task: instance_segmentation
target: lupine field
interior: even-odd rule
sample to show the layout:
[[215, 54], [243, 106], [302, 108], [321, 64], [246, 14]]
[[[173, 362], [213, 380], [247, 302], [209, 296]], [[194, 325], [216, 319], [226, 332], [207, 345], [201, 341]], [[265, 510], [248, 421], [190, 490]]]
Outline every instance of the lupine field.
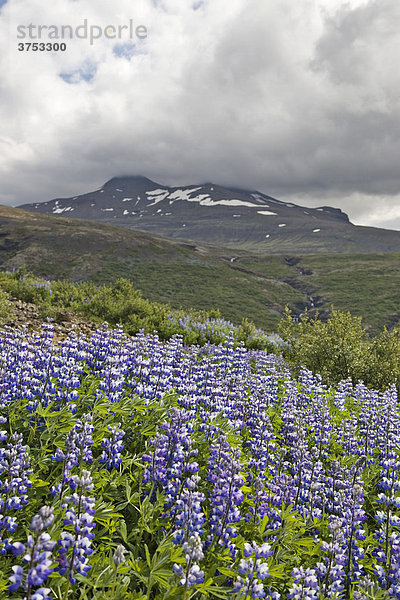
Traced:
[[121, 330], [102, 326], [90, 339], [74, 334], [56, 343], [50, 323], [38, 335], [5, 328], [0, 334], [1, 377], [0, 387], [0, 599], [46, 600], [113, 599], [149, 600], [202, 598], [243, 599], [341, 599], [400, 598], [400, 424], [395, 387], [379, 393], [347, 380], [332, 389], [322, 385], [320, 377], [304, 369], [295, 380], [281, 358], [260, 350], [248, 350], [228, 336], [220, 345], [185, 346], [180, 335], [162, 342], [155, 333], [126, 337]]

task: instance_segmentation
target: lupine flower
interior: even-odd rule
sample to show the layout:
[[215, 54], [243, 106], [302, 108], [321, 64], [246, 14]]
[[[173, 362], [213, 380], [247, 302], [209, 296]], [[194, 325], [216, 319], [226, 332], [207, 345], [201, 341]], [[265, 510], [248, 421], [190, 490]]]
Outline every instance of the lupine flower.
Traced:
[[170, 510], [170, 519], [172, 519], [171, 527], [174, 532], [174, 543], [181, 543], [186, 540], [195, 533], [202, 535], [205, 518], [202, 505], [205, 500], [205, 495], [196, 489], [201, 481], [199, 475], [193, 475], [186, 479], [183, 484], [178, 496], [175, 501]]
[[126, 433], [119, 428], [121, 424], [119, 423], [115, 426], [108, 425], [108, 429], [113, 436], [110, 438], [103, 438], [101, 445], [104, 449], [99, 461], [101, 463], [105, 463], [108, 469], [117, 469], [122, 461], [122, 457], [121, 453], [125, 445], [121, 443], [121, 441]]
[[125, 560], [125, 554], [128, 553], [128, 552], [124, 546], [120, 544], [121, 545], [118, 545], [114, 552], [113, 556], [113, 560], [116, 567], [120, 566]]
[[341, 518], [335, 516], [330, 518], [329, 528], [331, 535], [331, 541], [327, 542], [325, 541], [321, 543], [321, 550], [325, 555], [322, 562], [317, 563], [315, 570], [316, 575], [319, 580], [322, 593], [329, 597], [335, 594], [340, 593], [344, 590], [346, 574], [345, 569], [347, 561], [346, 545], [346, 541], [342, 525], [343, 523]]
[[270, 545], [266, 543], [259, 546], [254, 542], [251, 544], [245, 542], [243, 554], [244, 558], [240, 561], [238, 570], [239, 574], [234, 584], [233, 590], [240, 597], [256, 599], [265, 597], [266, 593], [264, 587], [264, 580], [270, 576], [269, 571], [268, 564], [266, 560], [272, 553]]
[[32, 600], [51, 600], [50, 592], [51, 592], [50, 588], [38, 588], [31, 597]]
[[314, 569], [299, 567], [301, 568], [295, 568], [292, 572], [292, 576], [294, 581], [287, 597], [289, 600], [313, 600], [318, 598], [319, 589], [318, 578]]
[[191, 587], [204, 581], [204, 573], [200, 568], [198, 564], [204, 557], [201, 540], [199, 535], [195, 532], [183, 545], [183, 553], [185, 557], [186, 567], [181, 566], [183, 565], [174, 564], [173, 569], [174, 573], [180, 578], [179, 582], [181, 586]]
[[241, 473], [242, 467], [239, 452], [231, 449], [225, 437], [221, 435], [215, 444], [211, 445], [210, 466], [208, 478], [213, 487], [210, 497], [210, 535], [207, 545], [216, 544], [230, 549], [232, 556], [235, 556], [236, 552], [232, 539], [236, 537], [237, 533], [233, 524], [240, 522], [241, 518], [239, 507], [244, 498], [242, 488], [244, 481]]
[[191, 414], [177, 409], [170, 412], [170, 423], [165, 422], [161, 424], [162, 433], [150, 441], [155, 450], [142, 456], [145, 462], [149, 463], [149, 467], [145, 470], [143, 478], [146, 483], [152, 481], [160, 485], [166, 497], [166, 507], [172, 507], [178, 495], [184, 479], [199, 470], [199, 464], [191, 459], [197, 455], [198, 450], [192, 447], [193, 442], [190, 436], [191, 428], [188, 423], [191, 419]]
[[94, 486], [89, 471], [83, 470], [81, 476], [75, 475], [70, 478], [69, 485], [74, 493], [69, 497], [65, 497], [66, 516], [63, 524], [71, 527], [71, 531], [63, 531], [58, 542], [58, 551], [59, 555], [57, 559], [59, 563], [57, 570], [62, 575], [66, 574], [72, 583], [76, 583], [75, 572], [86, 576], [91, 567], [88, 563], [88, 557], [92, 554], [93, 550], [91, 544], [94, 537], [92, 530], [95, 525], [93, 518], [95, 512], [94, 507], [95, 499], [84, 495], [84, 493], [92, 490]]
[[[15, 516], [9, 513], [21, 510], [28, 502], [28, 491], [32, 485], [29, 477], [32, 472], [30, 468], [30, 460], [27, 448], [22, 442], [23, 440], [22, 434], [14, 432], [7, 443], [5, 448], [0, 448], [0, 543], [4, 532], [13, 533], [16, 529], [18, 524]], [[4, 435], [2, 441], [9, 439]]]
[[66, 448], [65, 452], [58, 448], [52, 458], [54, 460], [58, 462], [63, 462], [63, 471], [61, 483], [53, 487], [52, 492], [53, 495], [62, 494], [66, 484], [70, 481], [69, 473], [74, 466], [79, 466], [81, 460], [89, 464], [93, 461], [92, 448], [93, 443], [92, 434], [94, 429], [92, 423], [92, 416], [86, 413], [71, 429], [66, 438]]
[[[70, 416], [81, 410], [79, 385], [89, 372], [101, 381], [93, 399], [118, 403], [126, 393], [141, 394], [144, 405], [159, 402], [162, 407], [166, 393], [173, 388], [178, 407], [171, 410], [148, 444], [145, 456], [144, 488], [152, 502], [160, 491], [166, 500], [160, 524], [184, 550], [184, 563], [173, 567], [183, 587], [190, 588], [202, 581], [202, 554], [224, 554], [239, 567], [237, 594], [276, 600], [275, 584], [289, 598], [346, 598], [352, 594], [358, 600], [383, 590], [391, 598], [399, 597], [400, 549], [399, 419], [397, 394], [393, 388], [382, 394], [367, 389], [364, 384], [345, 381], [328, 394], [319, 377], [304, 369], [296, 381], [280, 359], [258, 351], [247, 352], [225, 329], [226, 323], [210, 322], [197, 329], [204, 342], [220, 333], [223, 344], [185, 347], [182, 335], [163, 342], [157, 334], [139, 334], [128, 339], [119, 328], [101, 327], [92, 338], [74, 335], [56, 346], [51, 324], [35, 335], [5, 329], [0, 334], [0, 517], [3, 539], [1, 557], [16, 557], [9, 584], [21, 594], [31, 584], [30, 600], [43, 600], [50, 593], [43, 578], [53, 567], [54, 543], [47, 532], [52, 516], [39, 513], [32, 521], [31, 537], [23, 541], [16, 517], [29, 500], [30, 459], [24, 462], [22, 438], [12, 439], [7, 431], [17, 423], [4, 417], [15, 403], [25, 399], [30, 421], [39, 430], [48, 426], [45, 418], [34, 413], [38, 405], [69, 411]], [[87, 574], [93, 542], [94, 506], [89, 475], [73, 475], [92, 461], [94, 431], [90, 415], [82, 416], [68, 434], [65, 445], [54, 451], [53, 460], [62, 463], [62, 480], [55, 490], [57, 503], [65, 508], [65, 526], [57, 545], [57, 572], [75, 580], [77, 573]], [[248, 543], [240, 559], [236, 558], [242, 537], [266, 516], [266, 538], [272, 546], [284, 531], [283, 515], [291, 510], [298, 524], [304, 522], [319, 551], [293, 572], [293, 581], [268, 579], [268, 562]], [[118, 468], [121, 461], [123, 432], [115, 422], [102, 442], [100, 462], [104, 469]], [[377, 480], [370, 481], [370, 518], [367, 523], [362, 474], [365, 466], [376, 470]], [[14, 447], [22, 468], [9, 478], [8, 443]], [[51, 555], [32, 563], [32, 576], [27, 584], [29, 566], [23, 556], [34, 556], [40, 544]], [[122, 564], [125, 552], [117, 549], [114, 554], [114, 565]], [[364, 563], [368, 567], [372, 584], [364, 574]], [[373, 543], [368, 535], [374, 518]], [[140, 422], [130, 437], [140, 433]], [[191, 319], [182, 319], [182, 327]]]
[[50, 535], [43, 531], [51, 526], [54, 520], [53, 509], [48, 506], [43, 506], [39, 511], [39, 513], [33, 517], [30, 528], [33, 533], [28, 536], [26, 545], [17, 542], [12, 545], [12, 550], [14, 555], [24, 555], [22, 561], [24, 566], [16, 565], [12, 567], [13, 573], [9, 578], [10, 582], [9, 591], [17, 591], [22, 585], [30, 596], [32, 591], [35, 587], [39, 588], [36, 592], [38, 598], [45, 593], [46, 588], [41, 587], [44, 582], [53, 571], [52, 564], [52, 553], [56, 542], [51, 540]]

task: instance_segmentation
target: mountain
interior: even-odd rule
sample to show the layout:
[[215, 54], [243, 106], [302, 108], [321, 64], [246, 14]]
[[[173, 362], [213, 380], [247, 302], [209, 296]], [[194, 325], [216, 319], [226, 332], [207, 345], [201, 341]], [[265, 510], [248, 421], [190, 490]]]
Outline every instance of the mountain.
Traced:
[[142, 176], [113, 178], [98, 190], [71, 198], [59, 198], [46, 202], [21, 205], [23, 209], [38, 212], [84, 219], [146, 231], [172, 239], [183, 239], [209, 243], [234, 249], [242, 249], [270, 254], [300, 254], [326, 252], [383, 252], [400, 251], [400, 232], [353, 225], [340, 209], [324, 206], [317, 208], [305, 208], [292, 203], [283, 202], [259, 192], [224, 187], [210, 183], [194, 186], [169, 187], [154, 182]]

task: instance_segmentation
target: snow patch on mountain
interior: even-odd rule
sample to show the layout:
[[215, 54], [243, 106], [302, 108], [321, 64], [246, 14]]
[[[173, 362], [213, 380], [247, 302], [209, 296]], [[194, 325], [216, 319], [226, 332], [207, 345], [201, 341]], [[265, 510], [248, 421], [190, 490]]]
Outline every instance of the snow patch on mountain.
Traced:
[[59, 208], [58, 206], [54, 208], [52, 212], [54, 213], [52, 214], [61, 214], [65, 212], [72, 211], [74, 210], [74, 208], [70, 206]]
[[178, 200], [195, 201], [189, 197], [196, 192], [201, 189], [201, 185], [200, 187], [190, 188], [185, 190], [181, 189], [177, 189], [177, 190], [169, 194], [168, 197], [170, 201], [170, 204], [174, 201]]
[[188, 198], [187, 201], [192, 202], [197, 202], [202, 205], [205, 206], [212, 206], [213, 202], [211, 198], [208, 194], [201, 194], [192, 198]]
[[[252, 208], [256, 208], [260, 205], [254, 203], [233, 198], [229, 199], [214, 200], [208, 193], [194, 195], [203, 187], [195, 187], [197, 188], [182, 189], [178, 189], [170, 193], [163, 191], [163, 195], [161, 195], [161, 190], [157, 190], [157, 195], [152, 191], [152, 199], [155, 195], [155, 201], [148, 206], [151, 206], [164, 199], [168, 199], [170, 205], [177, 201], [196, 202], [201, 206], [212, 207], [220, 205], [229, 206], [247, 206]], [[151, 193], [147, 192], [145, 193], [149, 195]]]
[[162, 189], [155, 189], [157, 190], [147, 191], [146, 194], [147, 195], [149, 200], [153, 201], [148, 205], [151, 206], [155, 205], [165, 199], [169, 194], [168, 190]]
[[200, 203], [209, 206], [221, 205], [232, 206], [242, 206], [255, 207], [259, 207], [256, 204], [245, 201], [244, 201], [237, 199], [224, 199], [217, 201], [213, 201], [212, 200], [210, 204]]

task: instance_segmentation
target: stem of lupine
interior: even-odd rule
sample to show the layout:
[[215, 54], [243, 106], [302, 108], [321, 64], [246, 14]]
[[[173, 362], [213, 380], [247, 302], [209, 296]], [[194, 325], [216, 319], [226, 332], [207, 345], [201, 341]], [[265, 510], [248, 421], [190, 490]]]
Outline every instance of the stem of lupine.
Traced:
[[70, 581], [68, 578], [67, 586], [65, 594], [64, 599], [67, 600], [70, 586]]
[[112, 588], [111, 593], [111, 597], [112, 599], [115, 598], [115, 590], [117, 578], [117, 571], [118, 567], [116, 566], [115, 565], [114, 574]]

